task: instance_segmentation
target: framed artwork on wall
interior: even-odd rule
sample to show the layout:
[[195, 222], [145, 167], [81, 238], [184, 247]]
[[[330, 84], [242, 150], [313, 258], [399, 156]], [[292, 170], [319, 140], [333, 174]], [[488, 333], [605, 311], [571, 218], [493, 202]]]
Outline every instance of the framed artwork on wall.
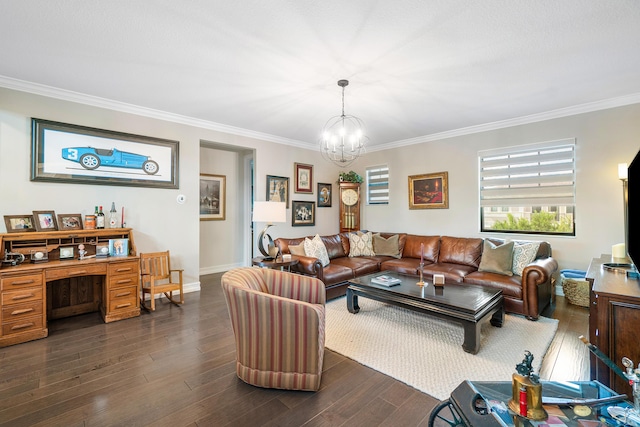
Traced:
[[289, 178], [277, 176], [267, 175], [266, 180], [266, 201], [279, 202], [285, 202], [287, 210], [289, 207]]
[[27, 232], [36, 231], [32, 214], [28, 214], [24, 215], [4, 215], [4, 219], [7, 232], [8, 233]]
[[165, 188], [178, 188], [178, 142], [164, 139], [130, 134], [44, 120], [33, 118], [32, 126], [31, 181], [51, 181], [78, 184], [97, 184]]
[[33, 215], [36, 229], [38, 231], [54, 231], [58, 230], [56, 219], [55, 211], [33, 211]]
[[200, 196], [199, 200], [200, 212], [200, 220], [225, 220], [226, 204], [226, 175], [200, 174]]
[[409, 209], [435, 209], [442, 208], [446, 209], [449, 207], [448, 194], [448, 172], [440, 172], [436, 173], [408, 176], [409, 200]]
[[318, 196], [317, 204], [318, 202], [318, 207], [332, 207], [332, 184], [324, 183], [318, 183], [317, 186], [318, 193], [317, 198]]
[[297, 193], [304, 193], [313, 194], [313, 165], [304, 164], [298, 163], [294, 163], [294, 169], [295, 191]]
[[315, 202], [305, 201], [292, 201], [292, 226], [315, 226]]

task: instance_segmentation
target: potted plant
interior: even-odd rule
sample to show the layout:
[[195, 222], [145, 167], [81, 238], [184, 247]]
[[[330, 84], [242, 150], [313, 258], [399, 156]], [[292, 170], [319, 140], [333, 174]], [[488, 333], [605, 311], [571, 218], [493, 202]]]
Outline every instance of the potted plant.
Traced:
[[363, 179], [360, 175], [355, 172], [351, 170], [351, 171], [347, 172], [343, 172], [339, 174], [339, 182], [347, 182], [362, 183]]

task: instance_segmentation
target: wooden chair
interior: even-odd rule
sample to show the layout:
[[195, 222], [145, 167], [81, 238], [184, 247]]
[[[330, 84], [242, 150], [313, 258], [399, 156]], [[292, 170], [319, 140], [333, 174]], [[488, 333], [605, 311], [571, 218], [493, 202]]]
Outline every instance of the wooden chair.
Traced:
[[[163, 252], [145, 253], [140, 253], [140, 263], [142, 295], [141, 302], [142, 307], [148, 310], [155, 311], [155, 294], [163, 293], [173, 304], [184, 304], [183, 293], [183, 269], [171, 269], [170, 264], [170, 254], [168, 250]], [[150, 308], [145, 305], [145, 295], [150, 293]], [[173, 297], [173, 291], [179, 291], [180, 298], [177, 302]]]

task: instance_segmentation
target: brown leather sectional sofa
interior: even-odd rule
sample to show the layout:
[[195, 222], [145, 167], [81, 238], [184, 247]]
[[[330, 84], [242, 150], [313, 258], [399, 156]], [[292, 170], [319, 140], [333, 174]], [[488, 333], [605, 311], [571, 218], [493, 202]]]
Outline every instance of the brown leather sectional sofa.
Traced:
[[[380, 233], [385, 238], [398, 234], [401, 259], [388, 256], [367, 256], [349, 257], [350, 247], [348, 232], [321, 237], [330, 258], [330, 264], [323, 268], [321, 262], [316, 258], [304, 256], [296, 256], [300, 263], [292, 267], [292, 271], [319, 278], [325, 283], [327, 300], [346, 294], [347, 280], [379, 271], [390, 270], [418, 276], [421, 246], [424, 245], [424, 263], [423, 274], [427, 280], [434, 274], [443, 274], [447, 283], [491, 286], [502, 289], [506, 311], [523, 315], [532, 320], [536, 320], [542, 311], [552, 302], [552, 277], [559, 265], [552, 257], [551, 248], [548, 242], [541, 242], [535, 260], [524, 269], [522, 276], [510, 276], [489, 272], [478, 271], [483, 249], [483, 238], [462, 238], [446, 236], [426, 236], [398, 233]], [[297, 245], [303, 242], [305, 237], [298, 238], [278, 238], [275, 242], [283, 254], [289, 253], [289, 245]], [[488, 239], [498, 245], [504, 242], [498, 239]]]

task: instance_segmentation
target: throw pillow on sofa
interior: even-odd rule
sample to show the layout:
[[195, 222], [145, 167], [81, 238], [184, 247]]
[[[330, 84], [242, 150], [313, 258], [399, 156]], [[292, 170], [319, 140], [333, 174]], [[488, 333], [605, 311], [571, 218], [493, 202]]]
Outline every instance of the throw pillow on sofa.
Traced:
[[349, 233], [349, 240], [350, 248], [349, 257], [364, 256], [375, 256], [372, 244], [373, 244], [372, 233], [371, 232], [363, 233], [359, 231], [356, 233]]
[[399, 247], [399, 235], [393, 235], [386, 239], [382, 237], [380, 233], [373, 234], [373, 250], [376, 255], [386, 256], [390, 256], [396, 258], [401, 258]]
[[304, 256], [306, 255], [304, 247], [304, 242], [301, 243], [297, 245], [289, 245], [288, 247], [290, 254], [295, 255]]
[[511, 276], [513, 275], [513, 260], [514, 242], [505, 243], [499, 246], [494, 245], [491, 241], [484, 240], [483, 251], [478, 271], [491, 272], [504, 275]]
[[515, 243], [514, 248], [513, 260], [512, 267], [512, 271], [514, 275], [522, 276], [523, 271], [525, 267], [535, 260], [540, 244], [539, 242], [531, 242], [529, 243], [523, 243], [519, 244]]
[[304, 243], [304, 251], [307, 257], [314, 257], [320, 260], [323, 267], [327, 266], [330, 262], [327, 250], [320, 236], [317, 233], [313, 239], [305, 238]]

